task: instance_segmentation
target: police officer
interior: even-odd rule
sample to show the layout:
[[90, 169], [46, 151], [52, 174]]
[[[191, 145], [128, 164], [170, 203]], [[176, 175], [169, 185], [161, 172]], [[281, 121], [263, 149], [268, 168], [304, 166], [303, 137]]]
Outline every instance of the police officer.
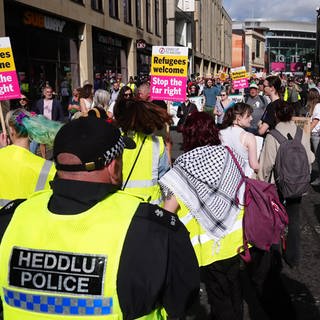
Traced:
[[52, 191], [41, 191], [18, 206], [14, 202], [2, 209], [0, 216], [13, 216], [2, 239], [0, 249], [0, 285], [5, 319], [64, 319], [68, 316], [87, 320], [96, 318], [107, 319], [165, 319], [165, 313], [172, 317], [180, 317], [199, 292], [199, 278], [197, 261], [189, 239], [188, 232], [176, 216], [155, 205], [149, 204], [136, 197], [119, 190], [122, 182], [122, 152], [125, 147], [134, 147], [134, 141], [122, 137], [119, 130], [102, 120], [92, 117], [76, 119], [65, 125], [58, 133], [55, 139], [53, 153], [57, 171], [57, 178], [52, 182]]

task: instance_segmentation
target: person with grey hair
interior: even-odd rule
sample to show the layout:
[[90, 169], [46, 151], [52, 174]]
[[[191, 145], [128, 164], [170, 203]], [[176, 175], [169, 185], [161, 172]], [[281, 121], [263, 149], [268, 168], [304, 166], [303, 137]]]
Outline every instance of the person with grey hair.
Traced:
[[102, 108], [106, 111], [108, 110], [108, 106], [110, 98], [110, 94], [105, 90], [101, 89], [99, 89], [95, 91], [93, 99], [94, 105], [94, 107], [98, 107]]

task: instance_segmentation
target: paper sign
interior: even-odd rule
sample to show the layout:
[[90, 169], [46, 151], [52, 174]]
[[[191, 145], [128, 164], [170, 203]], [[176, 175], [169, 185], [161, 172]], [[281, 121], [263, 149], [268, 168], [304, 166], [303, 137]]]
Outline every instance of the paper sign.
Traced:
[[185, 47], [152, 46], [152, 53], [151, 75], [150, 92], [151, 100], [185, 101], [186, 96], [187, 75], [188, 67], [188, 48]]
[[20, 98], [21, 94], [15, 67], [10, 41], [9, 37], [2, 37], [0, 40], [0, 100], [7, 100]]
[[234, 80], [233, 83], [233, 88], [236, 89], [241, 89], [246, 88], [250, 85], [249, 84], [248, 78], [244, 78], [242, 79]]

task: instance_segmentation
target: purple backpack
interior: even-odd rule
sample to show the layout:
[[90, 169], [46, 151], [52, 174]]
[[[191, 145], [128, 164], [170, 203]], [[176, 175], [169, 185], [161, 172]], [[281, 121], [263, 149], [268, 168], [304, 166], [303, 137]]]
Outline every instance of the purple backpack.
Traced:
[[238, 251], [243, 260], [247, 262], [252, 261], [248, 247], [248, 243], [260, 249], [269, 251], [272, 244], [278, 244], [283, 238], [284, 230], [288, 223], [288, 216], [286, 211], [279, 198], [275, 184], [248, 178], [244, 173], [241, 167], [230, 148], [226, 147], [238, 168], [241, 174], [242, 178], [239, 184], [238, 191], [241, 186], [245, 182], [244, 207], [243, 229], [244, 245], [238, 249]]

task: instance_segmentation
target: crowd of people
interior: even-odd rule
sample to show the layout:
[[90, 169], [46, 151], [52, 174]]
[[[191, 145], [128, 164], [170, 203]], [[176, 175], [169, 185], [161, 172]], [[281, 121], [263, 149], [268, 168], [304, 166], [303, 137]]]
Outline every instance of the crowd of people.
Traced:
[[[136, 84], [132, 76], [126, 85], [120, 77], [108, 91], [96, 77], [93, 84], [87, 82], [80, 88], [75, 88], [65, 111], [59, 99], [53, 97], [53, 89], [49, 86], [43, 87], [43, 98], [30, 105], [27, 95], [22, 95], [18, 106], [6, 114], [5, 127], [0, 135], [0, 180], [2, 184], [0, 191], [0, 276], [1, 296], [5, 319], [41, 319], [41, 314], [48, 319], [62, 319], [66, 316], [112, 316], [122, 319], [184, 319], [188, 314], [197, 318], [194, 307], [200, 304], [200, 282], [204, 282], [210, 306], [210, 319], [237, 320], [243, 319], [243, 287], [240, 277], [240, 270], [245, 270], [264, 315], [269, 315], [263, 301], [272, 259], [277, 256], [291, 268], [298, 268], [300, 260], [300, 205], [303, 194], [287, 197], [278, 186], [279, 196], [287, 210], [289, 221], [285, 248], [279, 243], [266, 251], [251, 247], [253, 262], [246, 266], [240, 256], [243, 243], [244, 187], [239, 188], [242, 177], [227, 148], [231, 149], [247, 177], [277, 184], [277, 177], [274, 169], [280, 144], [272, 133], [276, 130], [288, 141], [298, 136], [305, 151], [309, 171], [315, 158], [320, 169], [320, 88], [310, 84], [305, 87], [295, 79], [272, 75], [261, 79], [252, 79], [239, 101], [232, 100], [234, 92], [230, 81], [222, 82], [218, 79], [191, 78], [188, 82], [186, 98], [178, 108], [179, 127], [183, 140], [181, 155], [173, 160], [171, 154], [172, 141], [169, 133], [173, 123], [165, 101], [151, 100], [149, 81]], [[310, 115], [310, 132], [300, 129], [291, 118], [303, 115]], [[203, 104], [200, 109], [188, 99], [203, 95]], [[320, 175], [311, 185], [320, 185]]]

